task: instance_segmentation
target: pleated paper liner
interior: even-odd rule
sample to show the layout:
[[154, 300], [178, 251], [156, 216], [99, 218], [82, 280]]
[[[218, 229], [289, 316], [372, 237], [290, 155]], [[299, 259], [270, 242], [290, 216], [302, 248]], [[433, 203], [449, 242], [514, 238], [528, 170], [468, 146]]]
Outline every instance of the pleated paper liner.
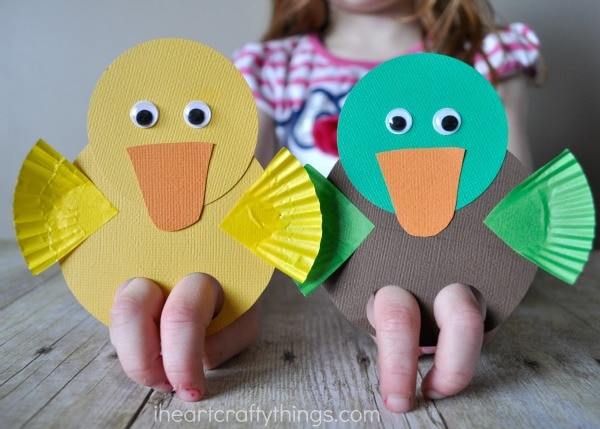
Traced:
[[321, 246], [314, 264], [306, 280], [302, 283], [295, 281], [300, 290], [306, 297], [310, 294], [337, 270], [356, 250], [373, 230], [374, 225], [342, 192], [310, 165], [306, 165], [305, 168], [315, 187], [320, 201], [323, 222]]
[[17, 240], [23, 255], [30, 269], [34, 274], [38, 274], [57, 262], [118, 213], [117, 209], [108, 201], [86, 176], [43, 140], [39, 140], [26, 157], [19, 174], [13, 201], [13, 217]]
[[591, 190], [581, 167], [570, 151], [565, 150], [562, 154], [536, 172], [507, 195], [485, 219], [484, 223], [514, 250], [558, 278], [573, 285], [589, 258], [593, 242], [595, 229], [595, 210]]
[[221, 223], [221, 228], [252, 251], [294, 279], [301, 282], [305, 280], [319, 252], [322, 234], [322, 219], [319, 201], [313, 184], [299, 161], [284, 148], [275, 157], [255, 184], [250, 187]]

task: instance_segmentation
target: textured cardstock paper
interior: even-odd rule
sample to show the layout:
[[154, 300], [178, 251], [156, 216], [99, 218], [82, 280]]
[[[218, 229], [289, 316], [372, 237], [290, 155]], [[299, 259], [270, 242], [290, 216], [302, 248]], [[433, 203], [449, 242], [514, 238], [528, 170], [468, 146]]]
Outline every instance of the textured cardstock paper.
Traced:
[[[102, 173], [107, 176], [117, 175], [123, 180], [113, 180], [110, 185], [120, 194], [137, 203], [141, 197], [138, 185], [132, 186], [136, 180], [126, 147], [160, 143], [198, 142], [213, 143], [214, 147], [208, 172], [205, 205], [213, 202], [235, 186], [245, 173], [252, 159], [257, 140], [258, 126], [256, 105], [244, 78], [227, 58], [210, 48], [190, 40], [178, 39], [159, 39], [133, 47], [117, 58], [105, 71], [92, 94], [88, 115], [89, 149]], [[147, 100], [156, 105], [159, 113], [158, 121], [153, 127], [145, 129], [134, 126], [128, 112], [140, 100]], [[203, 128], [192, 128], [184, 122], [184, 109], [191, 101], [202, 101], [210, 107], [212, 113], [210, 123]]]
[[[142, 44], [129, 50], [111, 64], [101, 78], [93, 94], [88, 115], [89, 144], [78, 157], [75, 163], [119, 210], [119, 214], [60, 261], [66, 281], [74, 294], [84, 307], [98, 319], [107, 324], [116, 288], [130, 277], [147, 277], [157, 282], [167, 292], [182, 278], [191, 272], [205, 272], [215, 277], [223, 286], [225, 298], [223, 309], [210, 325], [209, 334], [226, 326], [250, 308], [260, 296], [272, 274], [273, 268], [230, 237], [219, 228], [219, 223], [242, 195], [260, 176], [262, 169], [253, 157], [258, 127], [256, 107], [252, 94], [243, 77], [227, 58], [200, 43], [178, 39], [161, 39]], [[214, 145], [208, 170], [204, 207], [199, 221], [184, 229], [172, 232], [157, 229], [149, 215], [127, 149], [131, 147], [154, 144], [209, 143]], [[139, 100], [148, 100], [158, 107], [159, 119], [153, 127], [144, 129], [132, 124], [129, 111]], [[203, 128], [191, 128], [184, 119], [184, 108], [195, 99], [210, 105], [212, 116], [210, 123]]]
[[[495, 90], [483, 76], [470, 66], [456, 59], [436, 54], [426, 53], [401, 56], [381, 64], [373, 69], [358, 82], [349, 95], [340, 114], [338, 134], [338, 143], [341, 162], [352, 183], [367, 199], [380, 208], [393, 213], [393, 205], [375, 154], [397, 149], [420, 148], [459, 147], [466, 150], [461, 176], [456, 208], [460, 209], [473, 201], [486, 190], [495, 178], [502, 164], [507, 150], [508, 128], [502, 103]], [[437, 112], [445, 108], [452, 108], [460, 114], [462, 122], [458, 131], [450, 135], [443, 135], [436, 131], [433, 124]], [[386, 120], [388, 113], [397, 108], [406, 109], [412, 117], [412, 127], [404, 134], [394, 134], [387, 129]]]
[[321, 204], [321, 209], [323, 220], [323, 235], [318, 255], [306, 280], [302, 283], [295, 281], [301, 292], [306, 296], [313, 292], [327, 278], [347, 260], [373, 229], [374, 225], [330, 182], [311, 166], [307, 164], [305, 167], [314, 185]]
[[304, 281], [313, 266], [321, 245], [322, 233], [322, 217], [320, 203], [314, 186], [307, 172], [296, 158], [287, 149], [282, 148], [267, 167], [260, 179], [246, 192], [221, 223], [221, 228], [249, 249], [297, 281]]
[[173, 143], [169, 144], [154, 144], [129, 147], [127, 151], [132, 162], [140, 189], [150, 216], [157, 228], [167, 231], [176, 231], [189, 226], [199, 220], [204, 204], [204, 198], [206, 186], [206, 181], [213, 145], [204, 143]]
[[376, 154], [399, 222], [407, 233], [421, 237], [427, 237], [436, 235], [448, 226], [454, 215], [455, 210], [461, 169], [463, 164], [464, 150], [459, 148], [438, 148], [434, 149], [408, 149], [385, 152]]
[[494, 183], [475, 201], [457, 212], [449, 226], [437, 236], [426, 238], [414, 237], [403, 231], [394, 215], [379, 208], [364, 198], [352, 184], [338, 162], [328, 179], [348, 197], [353, 204], [375, 224], [375, 228], [349, 259], [323, 284], [334, 303], [351, 322], [370, 333], [375, 333], [366, 317], [366, 304], [371, 294], [385, 285], [398, 285], [410, 291], [419, 302], [422, 316], [420, 346], [436, 345], [438, 329], [433, 316], [433, 302], [438, 292], [448, 284], [459, 282], [471, 285], [481, 292], [488, 304], [484, 331], [489, 331], [500, 324], [518, 304], [528, 289], [537, 270], [535, 265], [515, 252], [483, 224], [483, 220], [501, 199], [526, 177], [523, 166], [508, 152], [505, 161]]
[[485, 224], [492, 230], [515, 251], [532, 261], [551, 274], [568, 283], [574, 284], [588, 259], [593, 243], [595, 227], [595, 211], [593, 199], [589, 185], [580, 165], [569, 151], [565, 150], [562, 154], [533, 174], [507, 195], [485, 219]]

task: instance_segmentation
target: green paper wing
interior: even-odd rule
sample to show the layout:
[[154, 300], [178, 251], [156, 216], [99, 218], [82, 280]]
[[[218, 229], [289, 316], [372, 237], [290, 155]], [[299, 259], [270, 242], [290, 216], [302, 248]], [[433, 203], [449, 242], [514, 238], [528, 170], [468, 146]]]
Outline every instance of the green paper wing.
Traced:
[[579, 163], [569, 151], [565, 150], [562, 154], [533, 174], [507, 195], [492, 211], [484, 221], [488, 227], [515, 251], [556, 277], [570, 284], [574, 283], [588, 260], [594, 237], [595, 223], [595, 213], [593, 199], [589, 185]]
[[315, 187], [320, 202], [323, 219], [323, 233], [320, 250], [316, 260], [306, 280], [302, 283], [295, 281], [301, 292], [307, 297], [332, 274], [348, 259], [374, 228], [373, 223], [364, 215], [330, 182], [310, 165], [304, 166]]

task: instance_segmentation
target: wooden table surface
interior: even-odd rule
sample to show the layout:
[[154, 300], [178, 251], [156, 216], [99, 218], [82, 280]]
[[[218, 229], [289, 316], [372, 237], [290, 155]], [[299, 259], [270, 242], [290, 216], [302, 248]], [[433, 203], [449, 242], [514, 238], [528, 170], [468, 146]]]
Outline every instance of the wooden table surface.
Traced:
[[[69, 291], [57, 266], [36, 278], [28, 272], [14, 242], [0, 242], [0, 428], [104, 427], [108, 428], [197, 427], [283, 427], [518, 428], [600, 428], [600, 253], [596, 252], [574, 288], [540, 272], [524, 300], [484, 351], [471, 385], [459, 396], [437, 401], [426, 401], [419, 394], [417, 410], [404, 415], [395, 415], [385, 410], [378, 393], [377, 354], [371, 338], [348, 324], [320, 289], [309, 298], [302, 297], [288, 280], [276, 274], [263, 299], [265, 313], [261, 335], [255, 346], [208, 374], [208, 390], [204, 401], [190, 404], [132, 383], [123, 373], [105, 327], [80, 307]], [[420, 359], [418, 383], [433, 363], [431, 356]]]

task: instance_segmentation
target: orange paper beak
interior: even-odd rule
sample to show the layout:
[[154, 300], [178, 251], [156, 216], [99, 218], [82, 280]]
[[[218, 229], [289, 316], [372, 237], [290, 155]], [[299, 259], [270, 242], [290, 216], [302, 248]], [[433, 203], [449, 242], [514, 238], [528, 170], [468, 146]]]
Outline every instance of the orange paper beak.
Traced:
[[209, 163], [214, 145], [210, 143], [167, 143], [136, 146], [127, 148], [148, 213], [156, 227], [165, 231], [176, 231], [186, 228], [199, 220], [203, 209]]
[[399, 223], [408, 234], [420, 237], [428, 237], [436, 235], [445, 229], [453, 218], [456, 206], [459, 181], [464, 158], [465, 150], [460, 148], [428, 148], [426, 149], [406, 149], [380, 153], [376, 155], [386, 183]]

